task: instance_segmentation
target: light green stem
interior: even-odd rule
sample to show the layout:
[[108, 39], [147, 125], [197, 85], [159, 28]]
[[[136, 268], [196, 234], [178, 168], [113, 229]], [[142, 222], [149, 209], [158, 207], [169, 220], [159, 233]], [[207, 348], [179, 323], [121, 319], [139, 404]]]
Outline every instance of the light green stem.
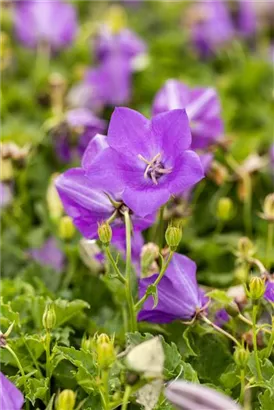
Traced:
[[109, 389], [108, 385], [109, 381], [109, 371], [107, 370], [103, 370], [102, 373], [102, 377], [104, 393], [103, 392], [104, 398], [104, 404], [105, 410], [109, 410]]
[[[25, 392], [27, 392], [27, 386], [25, 373], [20, 361], [18, 357], [14, 351], [9, 345], [5, 345], [5, 349], [9, 351], [14, 358], [16, 362], [22, 376], [24, 380], [24, 384]], [[26, 400], [26, 409], [29, 409], [30, 404], [28, 400]]]
[[50, 368], [51, 356], [50, 351], [51, 335], [49, 331], [46, 331], [45, 345], [46, 357], [46, 376], [48, 379], [48, 388], [47, 395], [48, 399], [49, 399], [51, 395], [50, 390], [50, 383], [51, 373]]
[[[251, 321], [245, 317], [245, 316], [240, 313], [237, 317], [242, 321], [247, 324], [251, 326], [252, 328], [253, 324], [252, 321]], [[257, 330], [260, 330], [266, 333], [271, 334], [272, 334], [270, 330], [264, 328], [264, 327], [257, 325], [256, 326]]]
[[243, 182], [246, 196], [244, 200], [244, 218], [245, 228], [247, 236], [251, 236], [252, 230], [251, 210], [252, 206], [252, 188], [250, 175], [246, 174], [243, 177]]
[[244, 404], [245, 388], [245, 369], [241, 369], [240, 374], [241, 388], [240, 392], [240, 396], [239, 400], [241, 404]]
[[254, 304], [253, 303], [252, 314], [252, 331], [253, 345], [255, 357], [256, 366], [257, 370], [258, 376], [259, 381], [263, 381], [261, 370], [260, 363], [258, 355], [257, 340], [257, 329], [256, 322], [258, 306]]
[[120, 410], [127, 410], [128, 405], [129, 401], [129, 399], [131, 392], [131, 386], [127, 385], [124, 393], [123, 400], [122, 409]]
[[137, 330], [137, 325], [136, 316], [134, 308], [134, 303], [132, 294], [132, 290], [131, 265], [131, 222], [130, 218], [129, 213], [128, 211], [125, 211], [124, 215], [126, 231], [126, 277], [125, 290], [128, 304], [129, 312], [129, 332], [133, 332]]
[[[158, 276], [155, 281], [154, 280], [153, 286], [157, 286], [161, 280], [165, 273], [167, 268], [168, 268], [170, 262], [174, 253], [174, 251], [170, 251], [169, 255], [166, 262], [164, 263], [160, 272]], [[135, 307], [135, 311], [138, 311], [142, 306], [148, 298], [150, 295], [146, 292], [144, 296], [136, 303]]]
[[273, 249], [274, 228], [274, 224], [273, 222], [269, 222], [268, 227], [267, 237], [266, 256], [266, 268], [269, 269], [270, 269], [271, 263], [271, 256]]
[[156, 232], [158, 237], [156, 238], [156, 242], [157, 242], [160, 249], [161, 250], [163, 246], [164, 238], [164, 207], [163, 205], [160, 209], [159, 214], [159, 219], [158, 228]]
[[221, 333], [234, 342], [237, 346], [241, 347], [241, 345], [239, 341], [238, 341], [230, 334], [223, 329], [218, 326], [214, 323], [209, 320], [206, 316], [202, 315], [201, 317], [205, 322], [211, 326], [220, 333]]
[[117, 275], [117, 279], [118, 279], [124, 284], [126, 283], [126, 279], [125, 278], [122, 274], [117, 266], [117, 265], [111, 253], [109, 246], [106, 246], [105, 249], [108, 259], [114, 270]]
[[272, 319], [272, 329], [271, 336], [270, 336], [266, 350], [266, 355], [265, 353], [266, 358], [269, 358], [271, 355], [273, 349], [274, 341], [274, 316]]

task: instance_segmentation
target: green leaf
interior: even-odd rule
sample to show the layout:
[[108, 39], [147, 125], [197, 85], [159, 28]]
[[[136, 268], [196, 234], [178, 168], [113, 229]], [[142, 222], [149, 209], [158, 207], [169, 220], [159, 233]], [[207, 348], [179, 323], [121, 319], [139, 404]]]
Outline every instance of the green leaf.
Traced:
[[183, 368], [183, 373], [182, 378], [187, 381], [189, 381], [193, 383], [199, 383], [199, 379], [197, 373], [193, 368], [190, 363], [182, 362], [181, 363], [181, 364]]
[[2, 333], [6, 333], [5, 332], [8, 328], [13, 321], [14, 323], [14, 328], [19, 327], [20, 327], [20, 317], [18, 312], [13, 311], [10, 301], [6, 305], [3, 301], [3, 298], [1, 298], [1, 303], [0, 308], [1, 306], [1, 311], [0, 324]]
[[81, 368], [85, 370], [90, 374], [93, 375], [96, 373], [96, 369], [94, 361], [91, 353], [83, 350], [82, 349], [78, 350], [77, 350], [73, 347], [69, 347], [71, 348], [65, 347], [55, 346], [53, 350], [53, 353], [60, 356], [61, 359], [67, 360], [71, 362], [72, 364], [78, 368]]
[[43, 379], [29, 378], [27, 380], [27, 392], [25, 396], [28, 400], [30, 400], [34, 407], [36, 399], [39, 399], [46, 403], [46, 397], [48, 390], [48, 380], [47, 378]]
[[227, 296], [226, 292], [222, 290], [216, 289], [214, 289], [205, 295], [212, 299], [223, 304], [228, 304], [234, 299], [231, 297]]
[[258, 396], [258, 397], [260, 404], [260, 410], [273, 410], [274, 396], [274, 394], [269, 390], [265, 390], [262, 394], [262, 391]]
[[158, 303], [158, 293], [157, 286], [156, 286], [153, 284], [152, 284], [148, 286], [146, 293], [147, 295], [151, 295], [153, 297], [154, 303], [153, 308], [157, 307]]
[[240, 384], [240, 380], [238, 376], [239, 372], [239, 370], [235, 363], [231, 363], [226, 369], [222, 375], [221, 374], [220, 380], [223, 386], [227, 389], [232, 389], [239, 384]]
[[60, 299], [58, 299], [54, 301], [54, 305], [56, 314], [56, 327], [59, 327], [65, 323], [69, 322], [71, 319], [80, 313], [85, 309], [89, 309], [89, 304], [83, 300], [77, 299], [70, 302], [66, 300]]

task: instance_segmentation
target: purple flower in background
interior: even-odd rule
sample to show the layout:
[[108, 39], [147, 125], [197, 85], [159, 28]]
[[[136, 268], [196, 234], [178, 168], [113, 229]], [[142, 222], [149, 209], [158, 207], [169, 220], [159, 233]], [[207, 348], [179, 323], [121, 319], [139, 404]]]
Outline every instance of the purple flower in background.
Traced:
[[84, 108], [77, 108], [67, 112], [63, 122], [53, 130], [53, 137], [57, 155], [62, 162], [70, 162], [71, 160], [82, 156], [90, 141], [96, 134], [104, 131], [106, 125], [104, 121], [98, 118], [90, 111]]
[[202, 149], [206, 148], [210, 145], [216, 143], [221, 137], [224, 131], [223, 122], [221, 116], [221, 108], [218, 96], [214, 88], [192, 88], [177, 80], [169, 79], [158, 92], [155, 97], [152, 110], [154, 115], [167, 111], [175, 109], [185, 109], [189, 119], [192, 136], [192, 140], [191, 149]]
[[33, 48], [40, 47], [49, 47], [55, 51], [71, 44], [75, 37], [77, 30], [77, 18], [75, 8], [71, 5], [59, 0], [50, 1], [30, 0], [24, 0], [20, 1], [17, 1], [15, 5], [14, 17], [15, 31], [18, 38], [25, 46]]
[[108, 143], [110, 147], [101, 154], [87, 171], [87, 176], [95, 175], [111, 187], [114, 180], [119, 181], [123, 190], [122, 195], [123, 202], [134, 212], [141, 217], [155, 212], [159, 207], [167, 202], [171, 195], [187, 190], [201, 180], [204, 176], [202, 166], [198, 155], [189, 149], [191, 142], [191, 135], [187, 116], [184, 110], [173, 110], [153, 117], [151, 121], [136, 111], [126, 108], [116, 108], [111, 118], [108, 133]]
[[228, 314], [225, 309], [219, 309], [216, 313], [214, 322], [217, 326], [221, 327], [230, 320], [230, 318]]
[[255, 9], [254, 8], [254, 2], [245, 0], [239, 0], [236, 2], [232, 2], [231, 5], [232, 8], [231, 13], [231, 17], [234, 24], [236, 30], [238, 34], [245, 37], [249, 37], [253, 35], [256, 31], [257, 26]]
[[9, 182], [0, 182], [0, 209], [4, 208], [11, 204], [11, 203], [13, 199], [13, 193], [12, 184]]
[[202, 1], [192, 5], [189, 12], [191, 12], [190, 23], [190, 36], [193, 44], [202, 58], [207, 58], [221, 47], [232, 39], [234, 35], [234, 29], [226, 3], [222, 1]]
[[272, 144], [269, 151], [270, 161], [270, 165], [273, 170], [274, 170], [274, 144]]
[[58, 246], [56, 239], [52, 237], [45, 242], [41, 248], [37, 248], [29, 249], [28, 253], [30, 257], [40, 264], [48, 266], [54, 269], [55, 271], [60, 272], [63, 270], [65, 260], [65, 256]]
[[103, 25], [100, 30], [96, 38], [95, 43], [95, 52], [97, 59], [101, 62], [105, 61], [109, 57], [116, 55], [128, 59], [129, 61], [133, 58], [145, 53], [146, 53], [146, 44], [135, 33], [128, 29], [123, 29], [118, 32], [114, 33], [107, 25]]
[[[143, 245], [144, 245], [144, 240], [141, 232], [138, 232], [138, 231], [133, 233], [133, 235], [131, 239], [131, 254], [132, 262], [135, 267], [137, 272], [140, 273], [140, 257]], [[116, 229], [113, 233], [112, 241], [112, 245], [119, 251], [121, 252], [123, 258], [125, 259], [126, 255], [126, 236], [125, 229], [124, 227], [121, 229]]]
[[270, 280], [266, 282], [266, 290], [265, 288], [264, 298], [270, 302], [274, 303], [274, 282]]
[[3, 410], [21, 410], [23, 406], [24, 402], [24, 398], [23, 395], [19, 389], [7, 378], [5, 376], [1, 371], [0, 374], [0, 392], [1, 390], [0, 399], [0, 408]]
[[[181, 320], [192, 319], [198, 311], [204, 307], [207, 300], [204, 296], [204, 294], [198, 286], [196, 279], [196, 264], [189, 258], [180, 254], [175, 253], [163, 277], [157, 287], [158, 291], [158, 302], [157, 307], [153, 308], [154, 303], [152, 295], [148, 298], [138, 316], [138, 321], [146, 321], [154, 323], [168, 323], [178, 319]], [[139, 280], [139, 296], [141, 299], [144, 295], [148, 286], [152, 284], [157, 279], [158, 273], [150, 277]]]
[[[113, 233], [115, 237], [115, 228], [119, 229], [124, 226], [123, 210], [125, 209], [125, 205], [122, 199], [122, 194], [123, 188], [120, 182], [113, 173], [111, 175], [107, 173], [107, 169], [105, 174], [99, 173], [93, 168], [93, 164], [98, 160], [99, 163], [106, 164], [100, 160], [105, 151], [108, 151], [106, 137], [102, 136], [97, 136], [90, 143], [86, 150], [82, 159], [82, 167], [70, 169], [56, 179], [56, 186], [66, 212], [73, 220], [74, 223], [84, 237], [91, 239], [97, 238], [98, 223], [107, 220], [115, 213], [116, 217], [112, 223]], [[135, 231], [142, 230], [153, 224], [155, 217], [154, 215], [148, 215], [145, 219], [133, 213], [131, 216]], [[108, 157], [107, 168], [112, 158]]]

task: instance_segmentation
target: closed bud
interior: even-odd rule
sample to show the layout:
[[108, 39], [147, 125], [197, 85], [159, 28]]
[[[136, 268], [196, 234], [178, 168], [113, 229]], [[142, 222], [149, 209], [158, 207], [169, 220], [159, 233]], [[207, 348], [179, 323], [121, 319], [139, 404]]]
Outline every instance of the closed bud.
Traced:
[[260, 216], [264, 219], [270, 222], [274, 222], [274, 193], [270, 193], [272, 194], [267, 195], [264, 201], [263, 208], [263, 213], [260, 213]]
[[142, 247], [141, 254], [141, 269], [142, 273], [146, 273], [149, 269], [155, 260], [158, 258], [159, 254], [159, 248], [156, 244], [152, 243], [147, 243]]
[[223, 221], [227, 221], [231, 219], [233, 212], [233, 203], [231, 199], [227, 197], [224, 197], [220, 198], [217, 204], [217, 210], [216, 208], [217, 214], [217, 218]]
[[166, 241], [171, 250], [176, 250], [176, 249], [180, 243], [180, 242], [182, 238], [182, 232], [181, 228], [173, 226], [169, 226], [166, 231], [165, 236]]
[[48, 331], [52, 330], [55, 326], [56, 322], [56, 315], [54, 305], [53, 303], [48, 303], [46, 306], [42, 319], [42, 321], [44, 328]]
[[12, 180], [14, 175], [12, 161], [9, 159], [1, 159], [1, 176], [0, 176], [1, 181], [8, 181]]
[[251, 240], [247, 237], [243, 237], [239, 239], [238, 244], [238, 256], [239, 256], [243, 259], [249, 258], [249, 257], [253, 256], [256, 250], [255, 249], [254, 245]]
[[248, 349], [244, 349], [243, 347], [237, 347], [234, 352], [234, 358], [236, 365], [240, 367], [241, 368], [245, 368], [247, 365], [250, 355], [250, 353]]
[[57, 221], [62, 217], [63, 213], [63, 206], [55, 185], [56, 178], [59, 176], [56, 173], [51, 176], [50, 183], [49, 183], [46, 195], [46, 199], [50, 217], [53, 221]]
[[232, 317], [236, 317], [238, 316], [240, 312], [239, 311], [238, 305], [234, 302], [233, 301], [231, 302], [225, 306], [225, 309], [228, 314]]
[[116, 356], [114, 346], [113, 340], [111, 340], [106, 334], [102, 334], [97, 337], [96, 349], [98, 366], [103, 369], [110, 367], [115, 360]]
[[64, 216], [60, 219], [59, 224], [59, 236], [61, 239], [68, 240], [70, 239], [74, 236], [75, 232], [75, 228], [73, 224], [72, 219], [68, 216]]
[[76, 395], [72, 390], [66, 389], [62, 391], [58, 396], [55, 403], [55, 409], [58, 410], [74, 410], [74, 408], [76, 400]]
[[82, 349], [87, 351], [92, 352], [94, 348], [94, 342], [93, 338], [90, 337], [85, 335], [82, 339], [81, 343], [81, 347]]
[[242, 283], [246, 283], [248, 278], [248, 270], [247, 266], [241, 265], [237, 267], [234, 272], [234, 276], [237, 281], [238, 282]]
[[105, 245], [109, 245], [111, 241], [112, 237], [112, 231], [111, 227], [108, 222], [104, 222], [100, 224], [99, 223], [98, 231], [98, 235], [101, 242]]
[[259, 277], [252, 277], [249, 283], [249, 291], [247, 292], [249, 297], [253, 300], [257, 300], [261, 298], [263, 295], [265, 291], [265, 284], [264, 280]]

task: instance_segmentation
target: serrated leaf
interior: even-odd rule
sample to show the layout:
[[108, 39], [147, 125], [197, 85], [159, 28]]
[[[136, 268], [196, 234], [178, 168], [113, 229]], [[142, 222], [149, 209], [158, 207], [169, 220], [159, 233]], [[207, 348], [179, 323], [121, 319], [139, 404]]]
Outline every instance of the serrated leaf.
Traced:
[[62, 326], [63, 324], [68, 322], [76, 315], [77, 315], [85, 309], [87, 309], [90, 307], [88, 303], [82, 300], [78, 299], [74, 300], [70, 302], [66, 300], [60, 299], [58, 299], [54, 301], [54, 305], [56, 314], [56, 327]]
[[90, 374], [94, 374], [96, 373], [96, 369], [94, 361], [92, 356], [89, 352], [82, 350], [83, 349], [78, 350], [73, 347], [67, 348], [69, 347], [65, 347], [55, 346], [53, 350], [53, 353], [60, 356], [61, 358], [69, 361], [75, 366], [78, 368], [81, 368], [85, 370]]
[[190, 363], [182, 362], [181, 363], [182, 368], [183, 366], [183, 371], [182, 378], [187, 381], [189, 381], [193, 383], [199, 383], [199, 379], [197, 373], [193, 368]]
[[18, 312], [13, 311], [12, 307], [10, 302], [6, 303], [6, 305], [3, 301], [3, 298], [1, 298], [1, 315], [0, 320], [1, 332], [2, 330], [3, 334], [14, 321], [14, 327], [20, 327], [20, 317]]
[[262, 392], [258, 395], [258, 397], [260, 404], [260, 410], [273, 410], [274, 397], [274, 393], [273, 395], [270, 390], [264, 390], [266, 391]]
[[220, 380], [223, 386], [227, 389], [232, 389], [239, 384], [240, 384], [240, 378], [238, 377], [239, 371], [239, 370], [235, 363], [233, 363], [229, 365], [222, 375], [221, 374]]
[[31, 401], [31, 402], [34, 407], [36, 399], [39, 399], [46, 403], [46, 397], [48, 389], [48, 380], [47, 378], [43, 379], [28, 378], [26, 383], [27, 387], [27, 392], [25, 395], [26, 398]]

